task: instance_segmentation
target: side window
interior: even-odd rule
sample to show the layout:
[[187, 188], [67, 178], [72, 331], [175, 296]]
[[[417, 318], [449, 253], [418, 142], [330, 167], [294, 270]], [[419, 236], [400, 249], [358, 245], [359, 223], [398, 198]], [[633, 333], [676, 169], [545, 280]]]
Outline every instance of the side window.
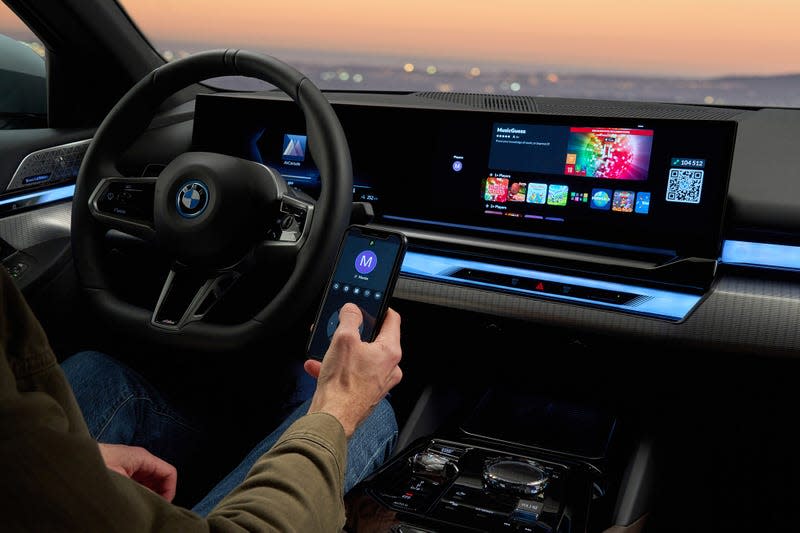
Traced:
[[36, 128], [46, 126], [46, 73], [44, 57], [44, 48], [33, 33], [26, 26], [4, 3], [0, 1], [0, 129]]

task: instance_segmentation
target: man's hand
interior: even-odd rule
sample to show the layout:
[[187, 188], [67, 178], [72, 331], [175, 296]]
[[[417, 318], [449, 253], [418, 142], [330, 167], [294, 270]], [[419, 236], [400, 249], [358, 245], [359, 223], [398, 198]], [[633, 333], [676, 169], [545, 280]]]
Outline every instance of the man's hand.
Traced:
[[134, 480], [157, 493], [168, 501], [172, 501], [176, 493], [177, 473], [175, 467], [150, 453], [145, 448], [122, 445], [99, 443], [100, 452], [105, 463], [108, 468]]
[[361, 311], [355, 304], [347, 303], [340, 309], [338, 326], [322, 362], [311, 359], [306, 361], [304, 367], [307, 373], [319, 380], [308, 412], [326, 412], [336, 417], [342, 424], [348, 438], [381, 400], [402, 378], [402, 372], [398, 365], [402, 354], [400, 343], [400, 315], [392, 309], [388, 310], [380, 332], [373, 343], [361, 342], [358, 328], [362, 321]]

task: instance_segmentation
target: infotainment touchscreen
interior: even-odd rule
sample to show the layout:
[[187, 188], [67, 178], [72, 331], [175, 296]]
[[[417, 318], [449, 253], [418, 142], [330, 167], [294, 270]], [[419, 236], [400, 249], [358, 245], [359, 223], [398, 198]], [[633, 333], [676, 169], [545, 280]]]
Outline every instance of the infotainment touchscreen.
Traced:
[[[468, 228], [478, 234], [492, 232], [517, 240], [555, 240], [584, 245], [647, 251], [672, 256], [718, 257], [721, 226], [727, 191], [735, 129], [734, 122], [682, 120], [639, 120], [600, 118], [528, 116], [507, 120], [507, 116], [484, 113], [469, 121], [463, 118], [443, 120], [439, 127], [434, 158], [435, 182], [448, 192], [434, 206], [420, 198], [416, 202], [429, 204], [423, 220], [443, 219], [461, 229]], [[386, 209], [386, 215], [402, 219], [404, 215]]]
[[[487, 176], [483, 182], [484, 212], [533, 219], [547, 219], [562, 222], [566, 214], [578, 214], [587, 209], [649, 215], [653, 184], [648, 182], [654, 130], [644, 128], [637, 129], [612, 127], [558, 126], [494, 123], [490, 146]], [[694, 201], [699, 202], [701, 188], [697, 186]], [[566, 208], [570, 209], [549, 209], [548, 207]], [[684, 199], [691, 199], [688, 193]]]
[[[717, 258], [735, 133], [735, 121], [564, 116], [404, 107], [334, 101], [334, 107], [346, 133], [353, 165], [354, 200], [371, 202], [378, 221], [442, 231], [529, 243], [553, 243], [651, 252], [673, 256]], [[256, 160], [279, 170], [292, 185], [314, 195], [318, 194], [321, 176], [314, 160], [314, 139], [308, 136], [302, 114], [294, 103], [279, 98], [200, 95], [195, 114], [194, 148], [218, 151]]]

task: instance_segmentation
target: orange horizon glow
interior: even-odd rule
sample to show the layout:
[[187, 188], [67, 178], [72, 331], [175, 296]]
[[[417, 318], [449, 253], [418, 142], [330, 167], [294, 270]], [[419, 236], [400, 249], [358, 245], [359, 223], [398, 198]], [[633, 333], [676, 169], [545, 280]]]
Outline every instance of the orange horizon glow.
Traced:
[[[166, 42], [187, 42], [210, 48], [221, 46], [348, 53], [359, 55], [457, 59], [481, 68], [499, 63], [580, 70], [708, 77], [724, 75], [764, 75], [800, 73], [800, 40], [796, 36], [796, 25], [800, 17], [800, 3], [793, 0], [727, 1], [672, 0], [659, 5], [649, 2], [626, 0], [605, 4], [584, 0], [541, 3], [528, 0], [489, 1], [481, 0], [407, 0], [397, 5], [371, 0], [305, 0], [301, 2], [242, 0], [235, 2], [170, 0], [122, 0], [122, 5], [158, 50], [163, 51]], [[0, 32], [7, 22], [7, 9], [0, 9]]]

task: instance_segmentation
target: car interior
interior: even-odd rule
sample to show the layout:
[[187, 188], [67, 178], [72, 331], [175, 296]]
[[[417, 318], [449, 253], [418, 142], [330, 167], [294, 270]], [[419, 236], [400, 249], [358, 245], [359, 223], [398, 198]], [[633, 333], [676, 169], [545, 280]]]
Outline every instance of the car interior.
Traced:
[[[207, 418], [207, 469], [182, 476], [175, 503], [190, 507], [263, 436], [281, 401], [292, 391], [291, 364], [305, 360], [309, 334], [344, 231], [351, 224], [404, 233], [409, 245], [388, 305], [402, 315], [403, 380], [389, 393], [400, 431], [392, 458], [345, 496], [348, 532], [522, 531], [559, 533], [796, 530], [800, 439], [795, 428], [800, 404], [800, 197], [798, 193], [800, 111], [791, 107], [699, 104], [436, 91], [322, 90], [298, 68], [271, 56], [231, 46], [165, 62], [117, 2], [101, 0], [3, 1], [40, 40], [46, 53], [39, 64], [11, 38], [0, 43], [0, 151], [0, 258], [40, 320], [60, 361], [81, 350], [105, 351], [140, 371], [183, 406]], [[233, 76], [268, 82], [268, 88], [229, 90], [207, 80]], [[187, 190], [202, 207], [180, 203]]]

